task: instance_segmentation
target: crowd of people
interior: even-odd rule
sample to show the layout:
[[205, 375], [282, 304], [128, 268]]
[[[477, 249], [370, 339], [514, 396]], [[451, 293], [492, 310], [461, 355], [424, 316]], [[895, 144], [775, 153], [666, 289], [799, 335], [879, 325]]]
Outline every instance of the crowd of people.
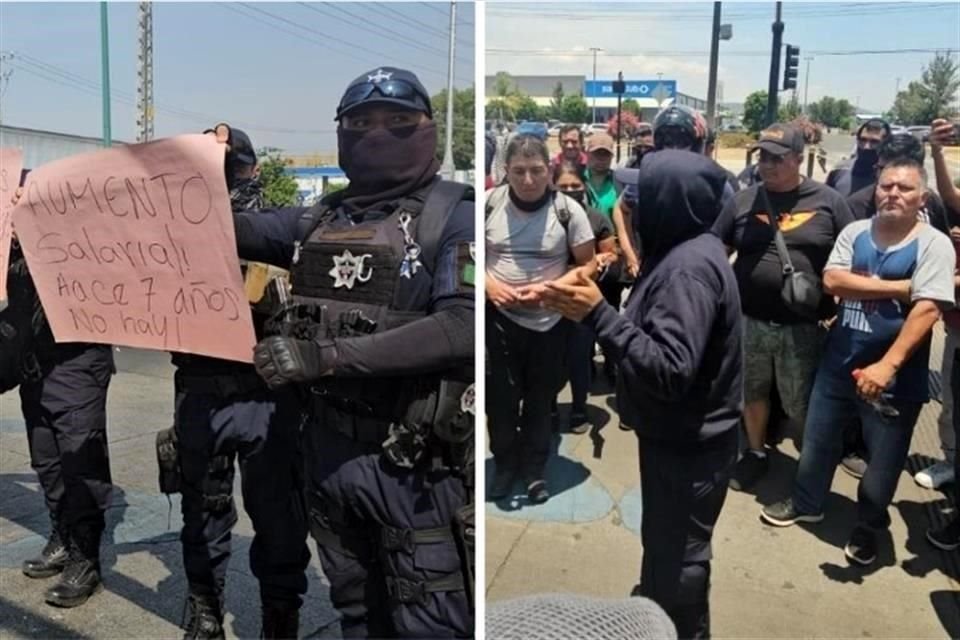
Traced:
[[[856, 157], [832, 170], [824, 185], [800, 173], [808, 141], [802, 128], [778, 122], [763, 130], [755, 146], [758, 163], [736, 177], [709, 157], [715, 139], [700, 113], [675, 105], [659, 113], [627, 167], [613, 172], [614, 197], [606, 192], [610, 137], [600, 132], [584, 142], [575, 126], [560, 130], [561, 153], [551, 159], [544, 140], [515, 136], [505, 148], [505, 179], [487, 192], [486, 251], [488, 433], [495, 468], [486, 495], [494, 500], [510, 496], [519, 478], [531, 503], [551, 497], [544, 468], [556, 415], [556, 395], [569, 379], [573, 401], [565, 432], [587, 432], [585, 406], [596, 342], [615, 381], [620, 427], [637, 435], [643, 506], [641, 576], [633, 594], [650, 597], [666, 610], [681, 637], [708, 637], [711, 538], [728, 490], [751, 491], [769, 470], [768, 427], [782, 416], [791, 421], [800, 457], [795, 479], [782, 500], [762, 507], [761, 521], [774, 526], [819, 522], [837, 465], [859, 478], [857, 521], [843, 550], [851, 564], [873, 564], [921, 408], [929, 400], [928, 373], [933, 328], [942, 316], [948, 335], [942, 363], [944, 391], [940, 428], [946, 459], [917, 474], [916, 483], [932, 489], [953, 481], [956, 472], [958, 365], [957, 249], [960, 245], [960, 190], [952, 183], [942, 149], [956, 143], [953, 124], [934, 121], [929, 141], [936, 171], [935, 185], [928, 185], [924, 143], [909, 134], [892, 134], [888, 123], [872, 119], [858, 128]], [[926, 535], [932, 545], [946, 551], [960, 549], [960, 517]]]
[[[429, 94], [413, 72], [383, 66], [360, 76], [346, 87], [336, 111], [339, 162], [350, 183], [312, 207], [265, 209], [252, 142], [244, 132], [222, 123], [205, 132], [226, 146], [224, 176], [229, 190], [239, 257], [289, 270], [289, 282], [273, 281], [274, 304], [250, 307], [258, 341], [249, 364], [186, 353], [173, 353], [175, 398], [172, 428], [157, 434], [161, 492], [181, 494], [183, 567], [187, 578], [185, 639], [224, 639], [224, 591], [237, 512], [232, 494], [235, 470], [239, 465], [244, 506], [254, 528], [249, 564], [260, 588], [262, 638], [298, 638], [299, 614], [307, 588], [308, 532], [313, 536], [344, 637], [470, 637], [473, 633], [474, 502], [473, 498], [474, 198], [471, 186], [440, 180], [436, 129]], [[46, 603], [62, 607], [81, 606], [101, 588], [100, 546], [112, 487], [108, 450], [106, 396], [114, 366], [111, 346], [55, 342], [21, 251], [15, 251], [11, 265], [10, 303], [0, 316], [4, 392], [19, 384], [32, 464], [39, 477], [52, 525], [47, 545], [21, 568], [30, 579], [59, 578], [45, 593]], [[371, 259], [369, 265], [351, 263], [353, 254]]]

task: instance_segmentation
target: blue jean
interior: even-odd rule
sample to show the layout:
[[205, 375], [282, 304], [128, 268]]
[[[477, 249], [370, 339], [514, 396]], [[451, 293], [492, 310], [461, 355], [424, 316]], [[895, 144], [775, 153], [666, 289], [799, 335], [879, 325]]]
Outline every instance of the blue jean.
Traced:
[[837, 465], [843, 454], [843, 430], [859, 418], [870, 462], [858, 488], [858, 523], [875, 529], [886, 529], [890, 522], [887, 509], [892, 499], [909, 450], [912, 434], [922, 406], [921, 402], [891, 401], [901, 415], [886, 418], [858, 397], [853, 379], [847, 372], [829, 371], [822, 367], [818, 370], [810, 400], [804, 435], [804, 441], [793, 492], [793, 505], [799, 513], [820, 514]]

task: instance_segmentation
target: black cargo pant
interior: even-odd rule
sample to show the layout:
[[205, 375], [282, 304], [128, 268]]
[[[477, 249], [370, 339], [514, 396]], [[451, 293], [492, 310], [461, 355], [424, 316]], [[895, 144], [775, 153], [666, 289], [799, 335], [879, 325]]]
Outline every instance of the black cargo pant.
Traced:
[[70, 537], [90, 541], [90, 548], [83, 548], [85, 555], [98, 557], [99, 539], [105, 525], [104, 514], [109, 504], [112, 489], [106, 429], [106, 403], [108, 386], [114, 367], [111, 347], [107, 345], [68, 344], [53, 345], [48, 362], [41, 362], [46, 374], [38, 381], [23, 382], [20, 386], [21, 405], [26, 426], [32, 467], [37, 473], [53, 526], [67, 541]]
[[[350, 438], [333, 425], [330, 417], [314, 419], [303, 430], [311, 527], [325, 576], [329, 579], [331, 600], [342, 616], [341, 625], [343, 638], [464, 638], [473, 636], [474, 621], [463, 582], [460, 551], [452, 531], [456, 512], [469, 501], [463, 479], [447, 470], [432, 471], [428, 468], [398, 469], [382, 455], [379, 437], [369, 429]], [[413, 534], [429, 532], [432, 542], [414, 542]], [[386, 424], [381, 431], [386, 439]]]
[[709, 603], [711, 544], [713, 530], [725, 500], [730, 477], [737, 455], [738, 436], [734, 430], [707, 443], [672, 444], [639, 437], [640, 468], [643, 514], [641, 531], [643, 548], [643, 556], [640, 582], [633, 594], [651, 598], [664, 609], [676, 626], [679, 638], [708, 638], [710, 634]]
[[543, 478], [552, 438], [551, 405], [556, 396], [560, 379], [566, 375], [565, 369], [570, 323], [563, 319], [547, 332], [532, 331], [517, 324], [488, 303], [486, 317], [486, 342], [489, 358], [486, 404], [490, 446], [497, 468], [518, 468], [525, 483]]
[[[207, 389], [201, 392], [190, 390], [189, 377], [178, 370], [175, 417], [182, 477], [182, 512], [184, 524], [181, 534], [184, 566], [192, 592], [221, 596], [231, 551], [231, 531], [238, 518], [232, 495], [235, 463], [239, 461], [244, 507], [252, 522], [255, 536], [250, 547], [250, 564], [253, 575], [259, 580], [262, 601], [287, 602], [299, 607], [307, 588], [306, 569], [309, 559], [299, 443], [300, 412], [297, 400], [288, 389], [270, 393], [264, 385], [254, 390], [226, 396]], [[224, 393], [229, 393], [229, 384], [223, 384]]]

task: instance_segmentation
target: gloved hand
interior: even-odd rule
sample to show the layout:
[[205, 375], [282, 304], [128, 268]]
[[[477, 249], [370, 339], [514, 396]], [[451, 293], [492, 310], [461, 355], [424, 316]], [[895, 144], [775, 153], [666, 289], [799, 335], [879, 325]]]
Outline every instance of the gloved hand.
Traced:
[[266, 382], [270, 388], [276, 388], [292, 382], [308, 382], [332, 373], [336, 359], [336, 349], [332, 341], [308, 341], [279, 336], [271, 336], [259, 342], [254, 349], [254, 364], [257, 372]]

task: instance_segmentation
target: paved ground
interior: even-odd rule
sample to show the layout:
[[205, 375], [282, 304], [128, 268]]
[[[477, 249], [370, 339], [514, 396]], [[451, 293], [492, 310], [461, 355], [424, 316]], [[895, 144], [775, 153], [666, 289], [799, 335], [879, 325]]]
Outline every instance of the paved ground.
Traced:
[[[960, 637], [960, 558], [937, 551], [926, 542], [923, 531], [933, 522], [940, 524], [951, 509], [943, 493], [918, 488], [910, 476], [939, 453], [935, 422], [941, 405], [933, 401], [925, 407], [913, 440], [910, 458], [891, 508], [891, 538], [883, 541], [877, 563], [868, 570], [849, 567], [842, 550], [855, 518], [856, 480], [838, 470], [826, 509], [827, 519], [819, 525], [777, 529], [762, 525], [758, 518], [760, 507], [787, 494], [798, 456], [790, 434], [773, 450], [771, 474], [750, 493], [730, 492], [716, 530], [712, 597], [715, 637], [762, 637], [929, 638]], [[562, 434], [555, 439], [558, 452], [548, 464], [548, 478], [554, 495], [546, 505], [532, 506], [521, 496], [486, 505], [486, 593], [488, 602], [530, 593], [565, 592], [623, 598], [637, 581], [642, 550], [639, 535], [641, 512], [636, 436], [619, 430], [609, 386], [599, 381], [590, 397], [591, 433], [583, 435]], [[561, 420], [566, 416], [569, 388], [561, 395]], [[940, 360], [940, 332], [932, 359]], [[487, 465], [487, 479], [492, 476], [492, 465]]]
[[[105, 590], [79, 609], [55, 609], [44, 604], [42, 592], [53, 580], [31, 580], [20, 574], [20, 562], [42, 549], [49, 527], [41, 493], [29, 463], [25, 433], [16, 393], [0, 396], [0, 638], [179, 638], [185, 588], [178, 536], [181, 522], [178, 500], [169, 505], [158, 489], [154, 444], [155, 432], [172, 424], [172, 372], [167, 354], [124, 349], [116, 353], [119, 374], [113, 378], [108, 397], [108, 423], [114, 491], [103, 548]], [[227, 637], [259, 638], [260, 620], [258, 585], [249, 570], [248, 553], [253, 529], [242, 510], [233, 538], [234, 551], [227, 577]], [[301, 620], [301, 638], [339, 638], [338, 618], [329, 602], [328, 589], [316, 557], [308, 568], [309, 592]], [[234, 497], [241, 507], [238, 473]]]

